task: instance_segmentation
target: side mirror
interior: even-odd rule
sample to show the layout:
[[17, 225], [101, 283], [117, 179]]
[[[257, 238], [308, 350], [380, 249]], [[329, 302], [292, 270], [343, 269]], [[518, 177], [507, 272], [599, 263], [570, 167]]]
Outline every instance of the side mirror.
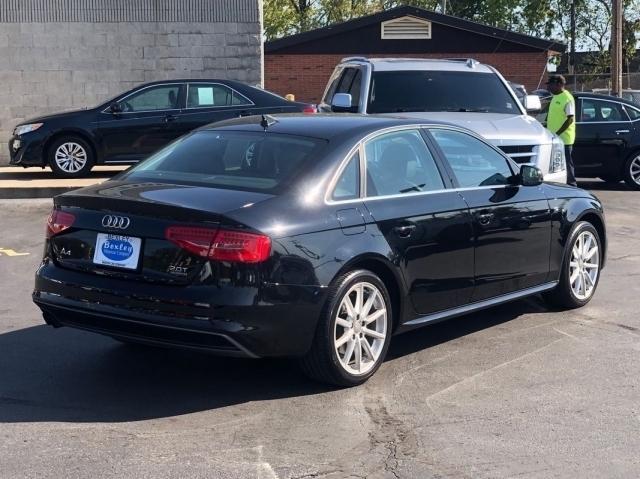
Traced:
[[537, 186], [541, 184], [544, 179], [542, 171], [538, 168], [534, 166], [530, 165], [522, 165], [520, 169], [520, 174], [521, 184], [524, 186]]
[[115, 102], [110, 105], [110, 112], [115, 114], [120, 113], [123, 111], [123, 107], [122, 106], [119, 102]]
[[331, 106], [333, 112], [357, 112], [357, 107], [352, 107], [352, 98], [351, 94], [345, 93], [336, 93], [333, 98]]
[[536, 112], [534, 111], [539, 111], [543, 108], [542, 107], [539, 95], [527, 95], [524, 99], [524, 105], [526, 110], [529, 111]]

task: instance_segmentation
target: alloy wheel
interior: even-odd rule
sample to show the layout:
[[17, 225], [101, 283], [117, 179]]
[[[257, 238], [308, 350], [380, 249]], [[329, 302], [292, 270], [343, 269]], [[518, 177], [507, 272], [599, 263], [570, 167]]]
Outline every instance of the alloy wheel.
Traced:
[[83, 169], [87, 162], [87, 153], [84, 147], [75, 142], [64, 142], [56, 149], [54, 157], [56, 164], [64, 173], [76, 173]]
[[371, 283], [365, 282], [360, 282], [353, 285], [344, 296], [338, 308], [334, 329], [334, 345], [337, 356], [342, 367], [347, 373], [354, 375], [361, 375], [365, 374], [375, 367], [384, 348], [388, 327], [387, 309], [381, 291]]
[[629, 175], [632, 180], [638, 185], [640, 186], [640, 155], [638, 155], [630, 162], [629, 167]]
[[574, 295], [580, 300], [584, 300], [590, 298], [595, 289], [597, 279], [599, 272], [599, 265], [600, 259], [598, 243], [593, 233], [589, 231], [583, 231], [577, 238], [573, 245], [569, 267], [569, 278], [570, 286]]

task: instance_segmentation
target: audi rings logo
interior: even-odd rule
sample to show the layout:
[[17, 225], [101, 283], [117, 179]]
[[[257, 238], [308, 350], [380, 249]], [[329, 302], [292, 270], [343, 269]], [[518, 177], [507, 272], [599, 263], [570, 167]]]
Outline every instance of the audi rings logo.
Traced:
[[105, 215], [102, 219], [102, 226], [106, 228], [124, 229], [128, 228], [130, 224], [130, 220], [128, 217], [111, 215]]

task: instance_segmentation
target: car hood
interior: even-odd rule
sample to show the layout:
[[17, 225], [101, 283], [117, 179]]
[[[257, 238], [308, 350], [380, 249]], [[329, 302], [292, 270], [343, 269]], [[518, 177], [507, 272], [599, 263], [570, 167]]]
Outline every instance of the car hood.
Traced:
[[491, 113], [459, 112], [409, 112], [399, 115], [404, 118], [424, 120], [445, 121], [471, 130], [489, 140], [497, 146], [502, 146], [527, 143], [532, 144], [546, 144], [551, 143], [553, 135], [536, 120], [532, 116]]
[[60, 112], [41, 116], [33, 117], [21, 122], [17, 126], [26, 124], [37, 123], [43, 123], [48, 120], [54, 120], [76, 115], [84, 112], [88, 111], [87, 107], [82, 109], [79, 109]]

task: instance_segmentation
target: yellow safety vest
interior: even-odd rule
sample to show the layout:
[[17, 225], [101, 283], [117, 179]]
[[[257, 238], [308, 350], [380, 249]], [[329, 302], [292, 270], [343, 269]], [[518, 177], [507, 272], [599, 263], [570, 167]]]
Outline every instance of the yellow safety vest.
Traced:
[[[575, 101], [572, 95], [569, 91], [565, 90], [560, 93], [552, 97], [549, 107], [547, 118], [547, 127], [552, 133], [556, 133], [560, 129], [567, 119], [566, 110], [567, 103], [573, 103], [575, 112]], [[575, 115], [572, 123], [560, 136], [565, 145], [573, 145], [575, 141]]]

